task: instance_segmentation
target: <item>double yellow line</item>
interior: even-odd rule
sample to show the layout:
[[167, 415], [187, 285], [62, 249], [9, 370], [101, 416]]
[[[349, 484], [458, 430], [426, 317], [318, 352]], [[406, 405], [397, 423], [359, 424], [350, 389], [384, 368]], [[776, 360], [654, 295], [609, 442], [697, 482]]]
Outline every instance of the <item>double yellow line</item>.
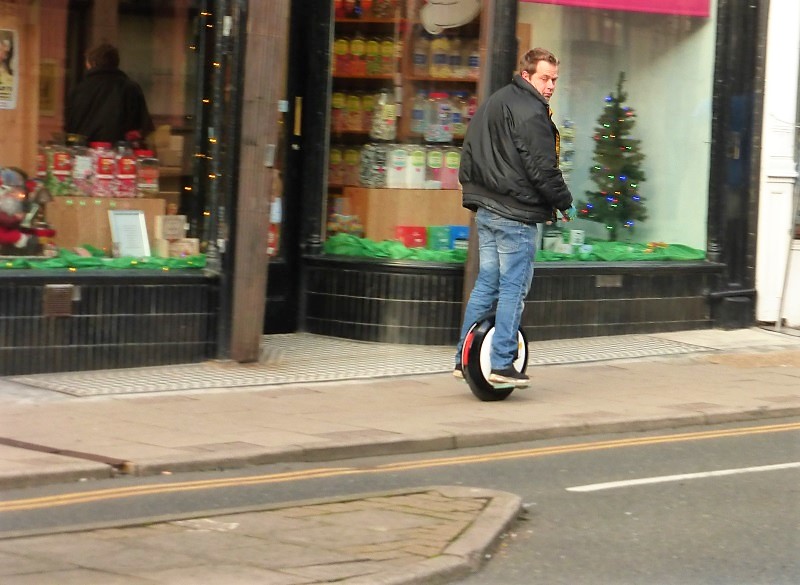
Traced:
[[0, 513], [39, 509], [130, 497], [275, 483], [363, 474], [403, 471], [452, 465], [459, 465], [524, 458], [671, 443], [713, 439], [800, 430], [800, 422], [783, 424], [645, 437], [581, 443], [483, 454], [399, 462], [366, 468], [344, 467], [314, 469], [254, 476], [147, 485], [68, 493], [57, 495], [0, 502]]

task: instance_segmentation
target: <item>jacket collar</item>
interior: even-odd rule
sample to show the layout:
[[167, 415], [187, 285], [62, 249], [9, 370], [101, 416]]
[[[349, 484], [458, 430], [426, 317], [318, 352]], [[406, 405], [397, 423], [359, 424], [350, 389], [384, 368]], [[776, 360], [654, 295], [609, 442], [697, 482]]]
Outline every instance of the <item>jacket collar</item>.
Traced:
[[547, 101], [535, 87], [524, 79], [519, 73], [518, 73], [513, 76], [512, 83], [517, 86], [524, 90], [529, 92], [545, 105], [549, 107], [549, 105]]

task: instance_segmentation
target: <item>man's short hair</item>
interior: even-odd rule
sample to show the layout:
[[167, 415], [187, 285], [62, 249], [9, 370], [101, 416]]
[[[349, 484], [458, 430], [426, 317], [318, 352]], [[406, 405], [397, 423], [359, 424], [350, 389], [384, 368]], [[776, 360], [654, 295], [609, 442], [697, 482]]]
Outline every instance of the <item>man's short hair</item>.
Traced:
[[119, 65], [119, 53], [117, 48], [107, 43], [103, 43], [88, 51], [86, 55], [87, 60], [91, 68], [108, 69], [116, 69]]
[[533, 75], [536, 71], [539, 61], [545, 61], [553, 65], [559, 66], [559, 61], [552, 52], [539, 47], [530, 50], [522, 56], [519, 65], [519, 73], [526, 72], [530, 75]]

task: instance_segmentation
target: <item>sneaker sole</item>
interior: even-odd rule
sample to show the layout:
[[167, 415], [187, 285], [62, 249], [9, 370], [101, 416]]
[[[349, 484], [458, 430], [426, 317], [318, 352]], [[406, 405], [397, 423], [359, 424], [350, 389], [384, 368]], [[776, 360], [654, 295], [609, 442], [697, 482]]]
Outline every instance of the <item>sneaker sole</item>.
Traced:
[[517, 380], [509, 378], [505, 378], [495, 377], [490, 376], [488, 379], [488, 382], [495, 386], [505, 385], [503, 386], [513, 386], [517, 388], [524, 388], [530, 386], [530, 380]]

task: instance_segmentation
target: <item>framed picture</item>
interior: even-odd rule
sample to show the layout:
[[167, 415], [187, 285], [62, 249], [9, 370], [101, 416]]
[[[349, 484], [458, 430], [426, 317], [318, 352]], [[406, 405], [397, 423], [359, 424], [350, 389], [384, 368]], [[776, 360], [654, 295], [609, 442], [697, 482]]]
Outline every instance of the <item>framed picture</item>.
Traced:
[[118, 257], [147, 257], [151, 255], [144, 212], [139, 210], [108, 210], [109, 216], [113, 256]]

